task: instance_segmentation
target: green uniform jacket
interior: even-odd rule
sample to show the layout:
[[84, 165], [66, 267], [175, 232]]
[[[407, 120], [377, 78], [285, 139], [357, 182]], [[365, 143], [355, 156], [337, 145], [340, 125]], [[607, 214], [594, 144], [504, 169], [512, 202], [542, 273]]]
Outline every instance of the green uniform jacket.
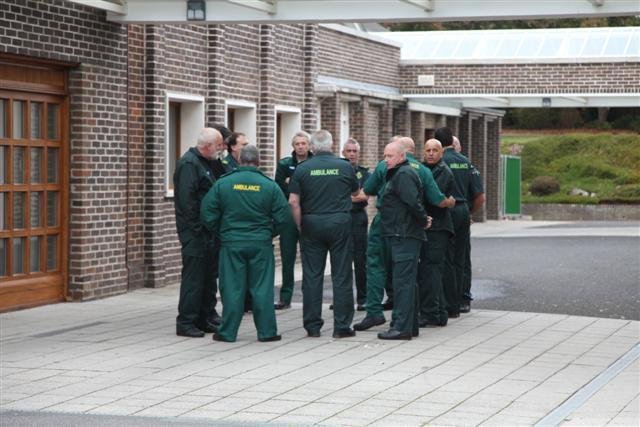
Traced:
[[424, 227], [427, 222], [427, 214], [422, 203], [422, 187], [420, 179], [415, 171], [408, 161], [404, 161], [395, 168], [388, 171], [386, 179], [387, 183], [382, 199], [381, 216], [381, 235], [387, 237], [394, 236], [404, 238], [413, 238], [425, 241], [426, 237]]
[[[215, 181], [213, 161], [207, 159], [200, 154], [194, 146], [181, 157], [177, 163], [173, 178], [174, 186], [174, 200], [177, 232], [181, 243], [185, 243], [197, 238], [202, 241], [202, 245], [192, 248], [197, 251], [204, 251], [204, 243], [212, 237], [203, 228], [200, 218], [200, 208], [201, 202]], [[202, 239], [204, 233], [206, 238]]]
[[[437, 205], [445, 199], [445, 195], [440, 191], [436, 183], [430, 170], [419, 162], [408, 152], [406, 156], [408, 164], [415, 169], [421, 181], [424, 195], [424, 200], [430, 204]], [[377, 195], [376, 207], [380, 209], [382, 202], [382, 195], [386, 179], [387, 167], [385, 161], [380, 161], [364, 186], [364, 192], [369, 195]]]
[[[433, 165], [425, 164], [431, 171], [436, 182], [441, 192], [445, 194], [446, 197], [451, 196], [455, 183], [453, 174], [446, 164], [445, 164], [442, 159], [437, 164]], [[432, 224], [428, 231], [447, 231], [452, 234], [454, 233], [453, 224], [449, 208], [441, 208], [431, 204], [426, 205], [428, 214], [433, 218]]]
[[238, 168], [240, 166], [239, 165], [235, 159], [231, 154], [229, 154], [220, 162], [223, 164], [226, 173], [230, 172]]
[[452, 194], [456, 200], [457, 203], [464, 202], [470, 202], [473, 200], [468, 200], [469, 194], [473, 194], [472, 185], [472, 166], [467, 157], [457, 152], [451, 147], [445, 147], [444, 151], [443, 160], [451, 170], [454, 176], [455, 184], [454, 190]]
[[255, 167], [249, 166], [242, 166], [225, 175], [218, 180], [207, 194], [202, 203], [200, 216], [205, 227], [218, 235], [223, 244], [236, 242], [259, 241], [271, 242], [272, 238], [280, 232], [284, 224], [292, 220], [289, 206], [278, 186]]
[[[366, 182], [370, 175], [368, 168], [358, 165], [354, 169], [360, 188], [363, 188], [365, 182]], [[365, 200], [364, 202], [352, 203], [352, 212], [358, 212], [364, 210], [368, 204]]]
[[468, 190], [469, 192], [467, 198], [467, 200], [470, 210], [473, 204], [473, 201], [477, 195], [485, 192], [482, 182], [481, 174], [474, 165], [471, 165], [471, 179], [470, 186]]
[[[284, 158], [278, 161], [276, 168], [275, 180], [276, 184], [280, 187], [286, 198], [288, 199], [289, 195], [288, 187], [290, 180], [294, 173], [298, 165], [303, 162], [298, 162], [295, 152], [292, 152], [292, 155]], [[308, 155], [307, 160], [313, 156], [313, 153], [309, 152]]]

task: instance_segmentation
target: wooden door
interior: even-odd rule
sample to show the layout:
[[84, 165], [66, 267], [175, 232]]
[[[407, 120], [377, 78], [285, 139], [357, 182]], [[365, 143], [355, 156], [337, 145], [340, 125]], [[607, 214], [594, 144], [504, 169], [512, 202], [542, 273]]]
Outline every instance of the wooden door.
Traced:
[[23, 91], [0, 90], [0, 311], [63, 300], [66, 293], [67, 237], [67, 192], [66, 165], [68, 141], [68, 97]]

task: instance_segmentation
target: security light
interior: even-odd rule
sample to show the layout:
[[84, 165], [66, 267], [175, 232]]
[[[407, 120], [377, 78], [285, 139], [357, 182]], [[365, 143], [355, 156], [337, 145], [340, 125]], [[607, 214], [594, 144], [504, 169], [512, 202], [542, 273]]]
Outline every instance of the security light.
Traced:
[[205, 20], [206, 16], [206, 2], [203, 0], [187, 0], [187, 21], [201, 21]]
[[543, 97], [542, 100], [542, 107], [549, 108], [547, 107], [551, 107], [551, 98], [547, 97]]

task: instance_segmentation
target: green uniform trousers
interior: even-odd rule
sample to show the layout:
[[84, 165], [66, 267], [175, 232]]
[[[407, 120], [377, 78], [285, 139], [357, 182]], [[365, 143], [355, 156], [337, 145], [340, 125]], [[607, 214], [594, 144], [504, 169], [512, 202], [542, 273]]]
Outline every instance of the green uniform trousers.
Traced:
[[215, 310], [217, 286], [216, 282], [217, 270], [217, 261], [214, 257], [217, 253], [212, 242], [207, 243], [201, 256], [194, 256], [193, 248], [188, 247], [195, 242], [190, 242], [183, 245], [181, 252], [182, 258], [182, 270], [178, 311], [176, 322], [178, 329], [184, 330], [194, 327], [203, 328], [212, 316]]
[[450, 210], [453, 223], [455, 236], [449, 240], [447, 255], [445, 261], [445, 268], [443, 278], [443, 286], [449, 314], [459, 314], [459, 308], [461, 299], [467, 248], [467, 244], [470, 228], [470, 220], [468, 207], [466, 203], [458, 203]]
[[366, 213], [363, 209], [362, 211], [351, 211], [352, 229], [353, 253], [353, 261], [356, 289], [356, 301], [358, 305], [365, 305], [367, 292], [366, 270], [367, 254], [367, 236], [368, 218]]
[[367, 282], [366, 305], [367, 316], [379, 317], [383, 315], [382, 301], [384, 296], [384, 291], [387, 280], [387, 273], [384, 241], [381, 235], [380, 215], [376, 214], [369, 229], [367, 244], [367, 263], [366, 278]]
[[470, 232], [467, 241], [467, 249], [464, 270], [464, 274], [462, 290], [462, 300], [469, 301], [473, 300], [471, 291], [472, 271], [471, 257], [470, 254], [471, 251]]
[[393, 329], [401, 332], [412, 333], [417, 333], [419, 326], [418, 316], [419, 310], [419, 302], [417, 281], [418, 259], [419, 259], [420, 247], [425, 242], [413, 238], [387, 237], [385, 238], [389, 260], [388, 261], [391, 268], [392, 280], [394, 291]]
[[352, 251], [351, 218], [349, 212], [328, 214], [305, 214], [302, 218], [301, 251], [303, 274], [302, 284], [303, 302], [303, 326], [309, 332], [320, 331], [324, 323], [321, 315], [322, 309], [323, 283], [327, 252], [330, 254], [333, 301], [334, 332], [341, 332], [350, 328], [354, 313], [352, 265], [353, 255]]
[[250, 292], [252, 299], [252, 315], [259, 339], [269, 338], [277, 335], [277, 329], [273, 298], [273, 292], [275, 268], [273, 249], [271, 242], [253, 242], [234, 244], [223, 243], [220, 253], [220, 290], [223, 303], [222, 319], [218, 334], [226, 341], [235, 341], [244, 312], [244, 304], [246, 293]]
[[289, 304], [291, 303], [294, 287], [294, 271], [296, 259], [299, 236], [297, 227], [294, 221], [292, 221], [283, 228], [279, 237], [282, 268], [282, 282], [279, 301]]
[[419, 266], [418, 269], [418, 278], [420, 302], [420, 320], [433, 324], [446, 324], [448, 319], [448, 315], [445, 297], [443, 289], [442, 276], [444, 268], [445, 259], [450, 233], [444, 230], [431, 231], [427, 230], [427, 236], [428, 242], [422, 244]]

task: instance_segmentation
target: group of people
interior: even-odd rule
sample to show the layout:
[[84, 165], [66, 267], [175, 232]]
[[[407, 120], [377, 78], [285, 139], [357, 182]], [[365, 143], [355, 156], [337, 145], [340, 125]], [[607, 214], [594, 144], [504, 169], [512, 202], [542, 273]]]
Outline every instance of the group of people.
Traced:
[[[424, 163], [414, 159], [415, 143], [410, 137], [394, 136], [384, 150], [384, 158], [371, 173], [360, 164], [360, 147], [356, 139], [348, 139], [343, 146], [341, 158], [335, 155], [332, 135], [324, 129], [310, 135], [300, 130], [292, 138], [293, 153], [278, 162], [274, 182], [260, 171], [260, 152], [242, 133], [231, 133], [225, 127], [215, 125], [202, 131], [195, 146], [185, 153], [177, 163], [174, 178], [174, 195], [177, 231], [182, 247], [183, 266], [177, 322], [177, 335], [200, 338], [209, 331], [217, 341], [235, 342], [243, 314], [252, 311], [259, 341], [279, 341], [275, 311], [290, 308], [294, 285], [294, 269], [298, 243], [302, 262], [303, 325], [309, 337], [319, 337], [323, 326], [322, 309], [324, 275], [327, 253], [330, 257], [333, 298], [333, 338], [343, 338], [385, 323], [384, 309], [393, 309], [389, 329], [377, 334], [380, 339], [410, 339], [419, 335], [419, 327], [443, 327], [448, 320], [470, 310], [470, 213], [482, 208], [484, 196], [479, 173], [455, 147], [455, 140], [449, 128], [439, 128], [424, 147]], [[274, 268], [273, 238], [279, 235], [282, 264], [282, 284], [278, 301], [274, 303]], [[369, 196], [377, 196], [377, 213], [369, 226], [366, 210]], [[223, 308], [220, 317], [216, 311], [217, 276]], [[358, 323], [352, 325], [355, 310], [366, 311], [366, 316]], [[353, 291], [353, 268], [355, 268], [356, 300]]]

